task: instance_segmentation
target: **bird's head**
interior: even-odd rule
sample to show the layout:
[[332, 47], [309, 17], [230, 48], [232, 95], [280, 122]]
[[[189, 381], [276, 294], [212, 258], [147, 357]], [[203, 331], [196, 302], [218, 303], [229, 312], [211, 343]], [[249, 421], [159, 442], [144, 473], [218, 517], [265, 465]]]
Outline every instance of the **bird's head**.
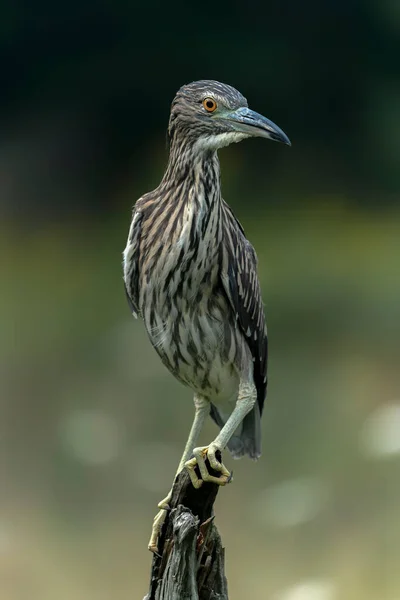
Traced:
[[249, 137], [263, 137], [290, 145], [290, 140], [280, 128], [267, 118], [249, 109], [247, 101], [240, 92], [231, 86], [210, 80], [203, 80], [188, 84], [180, 88], [172, 102], [168, 133], [170, 139], [195, 144], [199, 149], [214, 150]]

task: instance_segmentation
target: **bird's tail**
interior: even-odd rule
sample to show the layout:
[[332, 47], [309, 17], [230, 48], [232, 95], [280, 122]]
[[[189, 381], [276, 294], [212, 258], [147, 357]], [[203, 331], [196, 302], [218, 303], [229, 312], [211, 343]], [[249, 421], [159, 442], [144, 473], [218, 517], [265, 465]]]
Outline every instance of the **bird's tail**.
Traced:
[[[258, 403], [256, 403], [251, 411], [247, 414], [242, 423], [238, 428], [228, 443], [228, 447], [234, 459], [239, 459], [246, 455], [253, 459], [258, 459], [261, 455], [261, 421]], [[212, 418], [221, 429], [223, 427], [229, 415], [221, 412], [215, 405], [211, 404], [210, 413]]]

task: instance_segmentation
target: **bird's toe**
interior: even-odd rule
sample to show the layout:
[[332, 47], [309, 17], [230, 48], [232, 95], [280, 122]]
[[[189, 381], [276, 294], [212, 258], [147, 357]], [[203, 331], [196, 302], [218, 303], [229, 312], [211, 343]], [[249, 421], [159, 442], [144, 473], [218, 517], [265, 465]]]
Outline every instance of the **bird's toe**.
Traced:
[[[231, 475], [227, 468], [216, 457], [216, 452], [220, 449], [211, 445], [205, 447], [195, 448], [193, 451], [194, 457], [185, 463], [186, 470], [187, 469], [193, 485], [196, 488], [201, 487], [202, 483], [205, 482], [213, 483], [219, 485], [225, 485], [231, 481]], [[208, 470], [206, 462], [208, 460], [210, 468], [222, 474], [219, 476], [212, 475]], [[200, 473], [200, 479], [196, 472], [196, 466]]]

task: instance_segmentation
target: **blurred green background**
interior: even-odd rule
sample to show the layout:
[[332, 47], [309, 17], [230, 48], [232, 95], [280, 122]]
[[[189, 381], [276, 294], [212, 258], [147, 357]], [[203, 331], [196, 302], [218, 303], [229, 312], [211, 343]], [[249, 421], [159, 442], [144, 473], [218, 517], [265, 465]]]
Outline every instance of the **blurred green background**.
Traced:
[[[191, 394], [166, 371], [148, 342], [142, 323], [131, 319], [121, 279], [121, 256], [129, 227], [131, 207], [139, 196], [159, 184], [166, 161], [165, 133], [171, 99], [182, 83], [209, 77], [234, 85], [248, 98], [250, 107], [274, 120], [292, 138], [292, 149], [255, 139], [221, 151], [223, 192], [257, 250], [270, 336], [270, 385], [263, 426], [263, 455], [260, 462], [224, 460], [235, 472], [235, 482], [218, 494], [217, 523], [226, 546], [226, 566], [231, 600], [252, 596], [265, 600], [398, 600], [400, 596], [400, 275], [400, 155], [399, 4], [392, 0], [373, 4], [362, 0], [207, 4], [182, 2], [141, 4], [106, 0], [5, 2], [0, 9], [1, 112], [0, 161], [1, 336], [0, 465], [0, 600], [126, 600], [146, 595], [151, 558], [146, 548], [156, 504], [168, 492], [193, 416]], [[209, 421], [201, 439], [205, 444], [214, 438], [216, 429]]]

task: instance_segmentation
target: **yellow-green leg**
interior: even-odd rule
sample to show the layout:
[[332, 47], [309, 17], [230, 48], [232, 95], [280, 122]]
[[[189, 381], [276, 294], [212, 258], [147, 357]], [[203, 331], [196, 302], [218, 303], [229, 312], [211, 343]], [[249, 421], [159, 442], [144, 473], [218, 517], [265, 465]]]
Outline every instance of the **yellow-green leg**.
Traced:
[[[209, 446], [193, 448], [197, 440], [205, 419], [209, 411], [209, 401], [199, 396], [194, 397], [195, 409], [195, 415], [191, 430], [176, 475], [180, 473], [182, 469], [186, 467], [194, 487], [199, 489], [204, 481], [210, 482], [220, 485], [226, 485], [231, 479], [231, 475], [227, 468], [216, 457], [216, 453], [223, 451], [237, 428], [253, 407], [256, 400], [256, 390], [254, 384], [242, 379], [239, 386], [238, 398], [234, 410], [214, 441]], [[171, 497], [172, 489], [167, 497], [162, 500], [157, 506], [161, 509], [154, 519], [152, 532], [148, 547], [153, 553], [158, 551], [157, 541], [168, 510]], [[211, 476], [205, 464], [207, 457], [212, 469], [221, 473], [220, 477]], [[198, 478], [195, 469], [197, 465], [202, 478]], [[188, 458], [193, 454], [194, 458]]]
[[[209, 413], [210, 407], [209, 401], [202, 397], [195, 395], [194, 400], [195, 410], [195, 414], [193, 422], [185, 448], [176, 473], [175, 478], [182, 470], [192, 454], [202, 428], [205, 419]], [[172, 488], [169, 493], [157, 506], [161, 509], [154, 518], [151, 536], [148, 546], [150, 551], [157, 553], [158, 549], [158, 537], [166, 517], [167, 511], [169, 508], [169, 503], [171, 499]]]
[[[196, 488], [200, 487], [204, 481], [215, 483], [220, 485], [224, 485], [230, 481], [231, 475], [223, 463], [217, 460], [216, 455], [218, 451], [222, 453], [237, 428], [253, 407], [256, 400], [256, 390], [254, 384], [241, 380], [239, 387], [238, 398], [234, 410], [216, 438], [210, 445], [193, 449], [194, 458], [192, 458], [185, 463], [193, 485]], [[216, 477], [209, 474], [205, 462], [207, 458], [212, 469], [221, 473], [221, 477]], [[195, 469], [197, 465], [200, 472], [201, 480], [197, 475]]]

